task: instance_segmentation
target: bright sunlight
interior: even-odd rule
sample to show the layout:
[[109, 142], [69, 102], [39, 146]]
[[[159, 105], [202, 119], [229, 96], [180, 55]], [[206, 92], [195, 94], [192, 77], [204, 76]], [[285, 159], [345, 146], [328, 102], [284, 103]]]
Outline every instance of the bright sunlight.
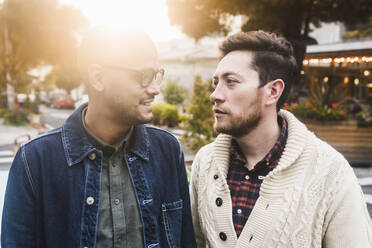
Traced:
[[134, 27], [144, 29], [155, 41], [167, 40], [181, 37], [182, 35], [179, 29], [175, 27], [171, 27], [169, 23], [167, 11], [166, 0], [59, 0], [63, 4], [71, 4], [81, 9], [82, 11], [87, 17], [92, 25], [104, 25], [116, 28], [121, 27]]

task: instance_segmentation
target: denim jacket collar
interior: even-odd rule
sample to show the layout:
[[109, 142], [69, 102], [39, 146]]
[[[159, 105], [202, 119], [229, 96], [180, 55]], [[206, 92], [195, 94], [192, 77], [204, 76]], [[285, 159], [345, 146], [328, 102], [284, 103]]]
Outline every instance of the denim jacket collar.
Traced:
[[[82, 161], [87, 155], [96, 150], [96, 148], [89, 142], [84, 129], [82, 121], [82, 113], [83, 109], [87, 106], [87, 104], [83, 104], [71, 114], [62, 126], [62, 141], [65, 154], [68, 165], [70, 167]], [[143, 159], [147, 161], [149, 160], [149, 136], [145, 125], [136, 125], [133, 131], [132, 141], [130, 145], [128, 150]]]

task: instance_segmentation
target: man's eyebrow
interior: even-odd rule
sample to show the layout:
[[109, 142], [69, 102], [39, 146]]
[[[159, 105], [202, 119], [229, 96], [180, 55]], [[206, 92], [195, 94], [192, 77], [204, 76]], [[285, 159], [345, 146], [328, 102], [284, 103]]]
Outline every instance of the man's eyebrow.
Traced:
[[[233, 72], [225, 72], [220, 76], [223, 78], [225, 78], [231, 75], [240, 77], [241, 76], [237, 73]], [[216, 74], [215, 76], [214, 74], [213, 79], [218, 79], [219, 78]]]

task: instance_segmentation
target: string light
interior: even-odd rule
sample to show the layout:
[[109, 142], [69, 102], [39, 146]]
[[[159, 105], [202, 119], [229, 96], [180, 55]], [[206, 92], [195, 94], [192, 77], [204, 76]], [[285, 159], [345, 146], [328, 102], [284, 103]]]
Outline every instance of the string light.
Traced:
[[349, 77], [345, 76], [347, 77], [344, 77], [344, 84], [348, 84], [349, 82]]
[[368, 77], [370, 75], [370, 71], [368, 70], [364, 70], [363, 72], [364, 76]]
[[343, 62], [351, 63], [372, 62], [372, 56], [366, 57], [368, 56], [364, 56], [360, 57], [355, 56], [353, 57], [340, 57], [330, 58], [332, 57], [324, 58], [318, 58], [304, 59], [303, 61], [303, 65], [310, 65], [329, 64], [333, 62], [336, 63], [345, 63]]
[[357, 78], [354, 79], [354, 84], [357, 85], [359, 84], [359, 79]]

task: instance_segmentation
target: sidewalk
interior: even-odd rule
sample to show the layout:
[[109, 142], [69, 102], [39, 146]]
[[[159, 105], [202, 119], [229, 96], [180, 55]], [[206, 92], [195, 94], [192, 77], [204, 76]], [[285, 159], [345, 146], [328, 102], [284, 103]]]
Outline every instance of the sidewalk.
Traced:
[[0, 118], [0, 145], [7, 145], [14, 144], [14, 142], [15, 138], [21, 135], [29, 134], [32, 138], [36, 138], [39, 134], [38, 130], [28, 125], [24, 126], [16, 127], [18, 126], [8, 126], [3, 124], [3, 120], [4, 119]]

